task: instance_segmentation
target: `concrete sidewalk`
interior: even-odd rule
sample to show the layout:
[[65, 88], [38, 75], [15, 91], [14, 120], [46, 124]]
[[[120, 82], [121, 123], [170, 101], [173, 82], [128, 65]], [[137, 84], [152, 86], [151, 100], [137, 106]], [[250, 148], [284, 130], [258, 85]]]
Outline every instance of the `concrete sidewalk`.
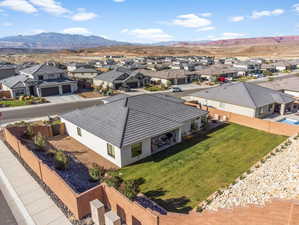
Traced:
[[59, 208], [55, 204], [53, 201], [33, 178], [9, 150], [5, 144], [0, 139], [0, 188], [19, 225], [72, 225]]

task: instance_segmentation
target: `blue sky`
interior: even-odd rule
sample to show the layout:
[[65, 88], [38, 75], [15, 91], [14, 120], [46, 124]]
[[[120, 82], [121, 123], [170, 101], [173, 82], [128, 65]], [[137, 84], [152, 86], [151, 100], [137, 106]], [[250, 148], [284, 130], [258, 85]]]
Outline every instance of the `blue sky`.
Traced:
[[135, 42], [186, 41], [211, 40], [248, 37], [288, 35], [297, 35], [299, 30], [299, 0], [253, 0], [249, 1], [233, 0], [121, 0], [7, 0], [0, 0], [0, 37], [21, 34], [34, 34], [42, 32], [55, 32], [90, 35], [99, 35], [110, 39]]

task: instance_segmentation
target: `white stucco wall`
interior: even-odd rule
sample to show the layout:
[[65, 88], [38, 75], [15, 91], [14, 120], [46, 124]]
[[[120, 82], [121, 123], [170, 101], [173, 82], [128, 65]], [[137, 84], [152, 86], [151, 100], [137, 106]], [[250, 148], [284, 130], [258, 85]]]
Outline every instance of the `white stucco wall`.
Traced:
[[290, 95], [291, 95], [295, 97], [299, 97], [299, 88], [297, 92], [295, 91], [287, 91], [287, 90], [283, 92]]
[[[128, 165], [138, 161], [151, 155], [151, 138], [148, 138], [142, 141], [142, 154], [136, 157], [132, 157], [131, 150], [131, 145], [127, 146], [124, 146], [121, 150], [121, 158], [122, 158], [121, 162], [122, 166]], [[138, 142], [135, 144], [139, 143], [141, 142]]]
[[122, 166], [121, 159], [121, 150], [115, 146], [114, 145], [115, 153], [115, 158], [114, 158], [107, 154], [107, 142], [100, 138], [81, 128], [81, 132], [82, 136], [77, 135], [77, 126], [76, 126], [70, 122], [62, 118], [61, 121], [65, 123], [65, 125], [68, 135], [72, 137], [81, 143], [97, 153], [106, 159], [112, 162], [118, 166], [120, 167]]
[[202, 98], [196, 97], [192, 97], [192, 100], [194, 100], [203, 105], [211, 106], [217, 109], [225, 111], [234, 113], [251, 117], [255, 117], [255, 109], [251, 108], [244, 107], [226, 103], [221, 104], [220, 102], [213, 100], [207, 100]]
[[[81, 137], [77, 133], [77, 126], [70, 122], [62, 118], [61, 117], [61, 121], [66, 124], [65, 125], [68, 135], [75, 139], [81, 143], [97, 153], [106, 159], [110, 161], [120, 167], [123, 167], [138, 161], [151, 155], [152, 155], [151, 148], [151, 137], [143, 140], [136, 143], [135, 144], [142, 142], [142, 154], [136, 157], [132, 157], [131, 148], [132, 145], [125, 146], [120, 149], [114, 146], [115, 152], [115, 159], [107, 154], [107, 142], [100, 138], [81, 128]], [[183, 126], [177, 129], [177, 143], [181, 142], [181, 136], [185, 134], [189, 134], [191, 130], [191, 126], [192, 120], [186, 122]], [[201, 119], [196, 120], [199, 128], [201, 124]]]

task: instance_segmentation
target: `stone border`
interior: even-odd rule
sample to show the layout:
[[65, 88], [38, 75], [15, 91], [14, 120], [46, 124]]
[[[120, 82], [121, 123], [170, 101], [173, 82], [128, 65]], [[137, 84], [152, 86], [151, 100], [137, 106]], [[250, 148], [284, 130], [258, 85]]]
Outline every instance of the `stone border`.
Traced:
[[290, 137], [279, 145], [266, 155], [260, 160], [252, 166], [245, 172], [238, 177], [229, 185], [226, 188], [220, 189], [213, 193], [205, 200], [199, 203], [197, 207], [195, 208], [196, 212], [200, 212], [204, 211], [211, 202], [217, 197], [223, 194], [223, 192], [233, 186], [241, 180], [244, 180], [247, 176], [248, 175], [254, 172], [260, 168], [266, 161], [272, 157], [274, 157], [281, 152], [289, 148], [292, 144], [296, 143], [299, 139], [299, 134], [297, 134]]

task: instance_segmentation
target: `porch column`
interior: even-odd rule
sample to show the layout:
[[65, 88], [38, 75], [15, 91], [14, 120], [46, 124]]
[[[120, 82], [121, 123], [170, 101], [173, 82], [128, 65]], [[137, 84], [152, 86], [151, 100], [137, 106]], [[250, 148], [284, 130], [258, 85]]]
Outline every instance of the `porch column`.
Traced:
[[63, 95], [63, 93], [62, 86], [59, 86], [59, 95]]
[[281, 115], [285, 115], [286, 104], [285, 106], [285, 104], [281, 104], [280, 113]]
[[294, 103], [290, 103], [290, 106], [291, 112], [294, 112]]
[[182, 140], [182, 128], [180, 128], [178, 129], [177, 138], [177, 143], [180, 143]]

